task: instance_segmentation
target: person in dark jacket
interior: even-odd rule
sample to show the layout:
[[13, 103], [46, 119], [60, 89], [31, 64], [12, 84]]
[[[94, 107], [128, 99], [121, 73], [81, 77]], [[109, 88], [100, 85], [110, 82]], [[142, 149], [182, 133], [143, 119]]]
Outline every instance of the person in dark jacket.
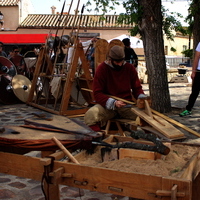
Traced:
[[133, 64], [137, 69], [138, 63], [138, 57], [134, 50], [132, 49], [130, 45], [131, 45], [130, 39], [129, 38], [125, 38], [121, 41], [124, 43], [125, 47], [124, 46], [125, 56], [125, 61], [131, 64]]

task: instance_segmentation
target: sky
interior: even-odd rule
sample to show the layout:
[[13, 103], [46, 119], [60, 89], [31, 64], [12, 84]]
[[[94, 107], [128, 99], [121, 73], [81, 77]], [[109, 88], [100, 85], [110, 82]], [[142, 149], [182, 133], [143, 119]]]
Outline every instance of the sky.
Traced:
[[[54, 6], [56, 7], [56, 12], [61, 12], [63, 5], [64, 1], [65, 3], [64, 12], [68, 12], [69, 11], [69, 7], [72, 0], [49, 0], [31, 0], [32, 4], [34, 8], [33, 13], [30, 14], [52, 14], [51, 7]], [[180, 0], [175, 0], [177, 1], [173, 3], [172, 4], [170, 0], [165, 0], [162, 4], [172, 12], [177, 12], [181, 13], [184, 17], [187, 16], [188, 12], [187, 10], [188, 8], [188, 1]], [[70, 11], [71, 14], [75, 14], [75, 11], [74, 11], [77, 7], [76, 3], [77, 5], [78, 0], [73, 0], [73, 3], [71, 8]], [[80, 0], [80, 3], [78, 9], [80, 12], [82, 7], [87, 1], [88, 0]], [[110, 14], [114, 14], [115, 11], [117, 15], [118, 14], [120, 14], [116, 12], [118, 11], [122, 12], [123, 8], [121, 8], [109, 13]], [[84, 10], [84, 14], [95, 14], [93, 13], [88, 13], [86, 9]], [[123, 0], [119, 0], [119, 2], [121, 1]], [[184, 24], [182, 25], [185, 25], [185, 23], [183, 22]], [[91, 0], [89, 1], [92, 2]]]
[[[51, 7], [54, 6], [56, 7], [56, 12], [62, 13], [61, 12], [63, 5], [64, 1], [65, 3], [64, 12], [68, 12], [69, 11], [69, 7], [71, 2], [71, 0], [53, 0], [31, 0], [32, 4], [34, 8], [34, 13], [32, 14], [51, 14]], [[77, 8], [77, 4], [78, 0], [74, 0], [72, 4], [72, 6], [70, 10], [71, 12], [69, 13], [74, 14], [75, 14], [74, 10]], [[80, 11], [83, 5], [86, 1], [87, 0], [80, 0], [78, 11], [79, 9]]]

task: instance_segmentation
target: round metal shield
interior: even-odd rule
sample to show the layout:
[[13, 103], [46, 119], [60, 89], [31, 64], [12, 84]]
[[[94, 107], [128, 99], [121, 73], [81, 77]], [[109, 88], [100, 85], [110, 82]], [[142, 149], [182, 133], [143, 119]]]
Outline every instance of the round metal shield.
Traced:
[[10, 58], [10, 61], [15, 65], [17, 72], [17, 74], [22, 74], [23, 75], [26, 71], [26, 66], [24, 61], [24, 57], [20, 55], [15, 55], [14, 57]]
[[17, 75], [13, 77], [12, 82], [12, 86], [14, 94], [23, 102], [26, 102], [28, 99], [29, 94], [31, 87], [31, 81], [26, 77], [22, 75]]
[[15, 95], [13, 91], [11, 83], [10, 78], [9, 76], [1, 75], [0, 76], [0, 102], [4, 104], [13, 104], [18, 103], [20, 102], [18, 98]]
[[8, 59], [2, 56], [0, 56], [0, 74], [7, 75], [9, 75], [11, 77], [15, 76], [17, 73], [17, 71], [14, 64]]

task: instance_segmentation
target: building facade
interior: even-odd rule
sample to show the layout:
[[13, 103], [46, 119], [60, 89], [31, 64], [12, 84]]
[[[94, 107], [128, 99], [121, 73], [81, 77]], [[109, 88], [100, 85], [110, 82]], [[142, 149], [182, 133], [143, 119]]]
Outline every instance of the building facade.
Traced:
[[[89, 39], [94, 36], [97, 36], [104, 39], [109, 40], [124, 34], [126, 35], [130, 35], [129, 31], [135, 24], [129, 24], [129, 25], [117, 23], [118, 15], [106, 15], [103, 20], [101, 15], [73, 15], [65, 13], [63, 15], [56, 13], [52, 5], [52, 14], [29, 14], [32, 9], [31, 6], [30, 0], [0, 0], [0, 10], [3, 14], [3, 18], [4, 22], [3, 27], [0, 32], [0, 41], [4, 42], [5, 45], [11, 45], [15, 44], [22, 45], [32, 44], [39, 45], [42, 43], [44, 43], [48, 35], [68, 35], [73, 31], [78, 31], [83, 41]], [[174, 41], [169, 41], [164, 37], [165, 52], [167, 56], [183, 56], [181, 52], [186, 49], [188, 49], [189, 43], [189, 38], [186, 36], [176, 36]], [[171, 51], [171, 47], [175, 48], [177, 51]], [[191, 47], [194, 47], [191, 40]]]

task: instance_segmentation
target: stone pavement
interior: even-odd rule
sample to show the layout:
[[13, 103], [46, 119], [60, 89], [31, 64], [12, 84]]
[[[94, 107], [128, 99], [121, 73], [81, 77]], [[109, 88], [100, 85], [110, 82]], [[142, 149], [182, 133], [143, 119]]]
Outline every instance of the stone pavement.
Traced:
[[[33, 180], [4, 174], [0, 173], [0, 199], [13, 200], [45, 200], [41, 187], [41, 182]], [[40, 111], [39, 109], [32, 107], [22, 103], [23, 104], [6, 105], [0, 104], [0, 126], [13, 125], [23, 125], [26, 118], [33, 116], [32, 113]], [[65, 186], [60, 186], [60, 199], [63, 200], [127, 200], [130, 198], [111, 194], [107, 194], [96, 192], [86, 190], [82, 189]], [[33, 151], [25, 155], [40, 157], [40, 152], [36, 151]]]
[[[4, 174], [0, 174], [0, 199], [13, 200], [45, 200], [44, 196], [41, 189], [40, 182], [38, 181], [18, 177]], [[179, 117], [178, 113], [182, 111], [187, 103], [187, 102], [191, 89], [192, 88], [185, 83], [169, 83], [170, 91], [172, 106], [174, 108], [172, 113], [167, 115], [181, 123], [200, 133], [200, 102], [198, 98], [194, 108], [192, 116], [184, 117]], [[24, 119], [28, 117], [32, 116], [32, 113], [42, 111], [38, 109], [25, 104], [21, 103], [22, 104], [6, 105], [0, 104], [0, 126], [13, 125], [19, 125], [24, 124]], [[128, 200], [128, 197], [123, 197], [115, 195], [96, 192], [65, 186], [60, 186], [60, 192], [61, 200]], [[40, 152], [35, 151], [30, 153], [27, 155], [34, 156], [40, 156]], [[148, 95], [148, 85], [143, 83], [143, 88]], [[197, 137], [187, 133], [187, 137], [196, 139]]]

